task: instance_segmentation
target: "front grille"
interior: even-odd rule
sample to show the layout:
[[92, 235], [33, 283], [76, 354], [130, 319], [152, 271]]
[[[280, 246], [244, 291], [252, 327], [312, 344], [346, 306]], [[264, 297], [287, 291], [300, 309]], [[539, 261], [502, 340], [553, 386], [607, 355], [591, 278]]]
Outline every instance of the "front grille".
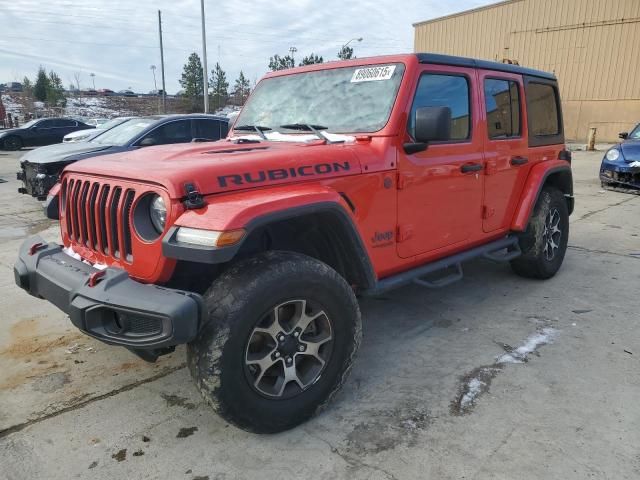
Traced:
[[66, 228], [66, 233], [71, 241], [100, 253], [129, 263], [133, 261], [130, 223], [131, 209], [135, 195], [135, 190], [93, 181], [74, 178], [68, 178], [62, 182], [62, 196]]

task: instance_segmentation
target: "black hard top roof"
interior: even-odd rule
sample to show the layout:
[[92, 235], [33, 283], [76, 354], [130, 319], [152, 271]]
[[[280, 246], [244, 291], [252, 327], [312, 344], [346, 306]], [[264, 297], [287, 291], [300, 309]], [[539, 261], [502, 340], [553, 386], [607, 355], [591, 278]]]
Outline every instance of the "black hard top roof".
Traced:
[[538, 77], [551, 80], [557, 80], [554, 74], [534, 69], [527, 68], [516, 65], [456, 56], [428, 53], [418, 53], [417, 56], [420, 63], [436, 64], [477, 68], [506, 72]]

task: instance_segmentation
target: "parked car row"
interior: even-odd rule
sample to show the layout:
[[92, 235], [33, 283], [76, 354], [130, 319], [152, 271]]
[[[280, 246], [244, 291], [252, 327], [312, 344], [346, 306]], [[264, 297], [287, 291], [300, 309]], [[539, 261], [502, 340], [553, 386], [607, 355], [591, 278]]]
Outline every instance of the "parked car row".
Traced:
[[192, 114], [188, 115], [162, 115], [138, 117], [122, 117], [103, 124], [106, 128], [98, 128], [78, 131], [71, 135], [89, 135], [79, 141], [69, 140], [57, 144], [41, 147], [28, 152], [20, 159], [21, 168], [16, 177], [24, 183], [19, 189], [20, 193], [28, 194], [40, 200], [45, 200], [49, 191], [57, 182], [63, 168], [74, 162], [92, 157], [127, 151], [149, 146], [180, 143], [214, 141], [226, 137], [228, 129], [228, 119], [205, 114]]

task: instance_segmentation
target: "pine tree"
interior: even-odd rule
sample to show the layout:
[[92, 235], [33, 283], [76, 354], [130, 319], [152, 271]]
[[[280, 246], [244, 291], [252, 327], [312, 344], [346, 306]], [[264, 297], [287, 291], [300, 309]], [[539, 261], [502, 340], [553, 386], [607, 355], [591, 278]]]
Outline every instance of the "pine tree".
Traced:
[[50, 71], [48, 79], [48, 85], [46, 93], [46, 99], [49, 104], [55, 106], [63, 106], [67, 103], [64, 94], [64, 89], [62, 81], [58, 74], [53, 71]]
[[271, 71], [275, 71], [282, 70], [295, 67], [295, 61], [294, 56], [288, 55], [281, 57], [277, 54], [272, 57], [270, 57], [269, 68]]
[[315, 64], [323, 63], [323, 57], [311, 53], [311, 54], [303, 58], [299, 65], [300, 66]]
[[343, 46], [337, 55], [339, 59], [344, 60], [354, 58], [353, 55], [354, 49], [348, 46]]
[[226, 73], [217, 62], [211, 73], [211, 78], [210, 83], [212, 90], [213, 102], [212, 102], [215, 109], [219, 109], [225, 106], [229, 95], [228, 90], [229, 84], [226, 78]]
[[238, 79], [236, 79], [234, 86], [234, 95], [236, 104], [243, 105], [250, 92], [250, 83], [249, 79], [245, 77], [242, 71], [240, 71]]
[[190, 54], [186, 63], [183, 68], [183, 72], [179, 82], [184, 91], [184, 96], [194, 100], [203, 95], [203, 91], [204, 85], [202, 65], [201, 60], [198, 54], [194, 52], [195, 53]]
[[44, 102], [47, 98], [47, 93], [49, 86], [49, 79], [47, 76], [46, 72], [42, 66], [40, 66], [38, 72], [35, 83], [33, 89], [33, 93], [36, 100]]

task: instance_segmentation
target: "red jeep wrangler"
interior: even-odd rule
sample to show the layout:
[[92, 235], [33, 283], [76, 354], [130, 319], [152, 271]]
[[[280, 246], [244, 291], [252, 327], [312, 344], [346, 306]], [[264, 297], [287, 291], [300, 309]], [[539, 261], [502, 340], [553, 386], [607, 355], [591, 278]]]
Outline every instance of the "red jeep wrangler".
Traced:
[[87, 334], [106, 343], [124, 346], [149, 361], [186, 343], [189, 369], [203, 395], [219, 414], [242, 428], [257, 432], [278, 432], [298, 425], [326, 405], [344, 383], [361, 339], [361, 319], [356, 295], [372, 295], [413, 282], [426, 287], [441, 287], [462, 277], [461, 263], [479, 256], [510, 263], [517, 275], [542, 279], [551, 278], [561, 266], [568, 242], [569, 216], [573, 208], [570, 154], [565, 149], [557, 81], [553, 75], [511, 65], [431, 54], [411, 54], [327, 63], [270, 73], [256, 87], [225, 142], [155, 147], [78, 162], [66, 168], [60, 183], [60, 224], [64, 245], [48, 244], [37, 236], [24, 242], [14, 271], [17, 284], [36, 297], [45, 298], [70, 315], [71, 322]]

